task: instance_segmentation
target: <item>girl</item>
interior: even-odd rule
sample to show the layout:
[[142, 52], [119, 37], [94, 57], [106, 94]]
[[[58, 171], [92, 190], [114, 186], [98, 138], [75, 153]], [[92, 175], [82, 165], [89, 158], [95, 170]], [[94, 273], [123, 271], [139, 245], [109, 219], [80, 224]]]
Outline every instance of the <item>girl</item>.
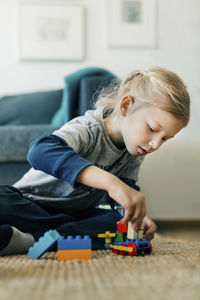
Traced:
[[[175, 73], [162, 68], [155, 67], [142, 71], [133, 72], [120, 84], [113, 85], [111, 90], [107, 89], [102, 91], [97, 101], [95, 110], [87, 111], [85, 115], [72, 120], [53, 133], [40, 137], [31, 144], [28, 160], [33, 167], [13, 186], [0, 186], [0, 255], [26, 253], [28, 249], [46, 230], [55, 229], [62, 235], [90, 235], [93, 241], [93, 249], [102, 249], [104, 242], [97, 238], [97, 234], [107, 230], [116, 231], [116, 222], [122, 218], [123, 223], [131, 221], [134, 229], [139, 227], [143, 220], [145, 227], [145, 238], [152, 239], [156, 230], [156, 225], [146, 213], [145, 198], [136, 184], [139, 168], [145, 156], [159, 149], [162, 144], [173, 137], [184, 127], [188, 124], [190, 99], [184, 83]], [[95, 208], [106, 199], [112, 205], [110, 210]], [[118, 205], [125, 209], [124, 217], [114, 208]]]

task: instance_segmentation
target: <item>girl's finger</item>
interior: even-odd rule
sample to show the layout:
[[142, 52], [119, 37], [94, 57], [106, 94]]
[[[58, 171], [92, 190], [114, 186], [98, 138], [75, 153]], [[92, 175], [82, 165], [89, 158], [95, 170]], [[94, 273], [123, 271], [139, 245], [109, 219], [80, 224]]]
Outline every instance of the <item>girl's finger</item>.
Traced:
[[126, 212], [125, 216], [121, 219], [122, 223], [125, 224], [129, 221], [131, 220], [132, 216], [132, 214], [127, 212]]
[[132, 218], [131, 217], [131, 221], [133, 224], [133, 228], [136, 229], [141, 227], [142, 226], [144, 215], [143, 217], [144, 212], [143, 207], [141, 210], [141, 207], [137, 207]]
[[148, 240], [152, 240], [154, 238], [154, 234], [147, 234], [149, 235], [144, 234], [144, 237]]

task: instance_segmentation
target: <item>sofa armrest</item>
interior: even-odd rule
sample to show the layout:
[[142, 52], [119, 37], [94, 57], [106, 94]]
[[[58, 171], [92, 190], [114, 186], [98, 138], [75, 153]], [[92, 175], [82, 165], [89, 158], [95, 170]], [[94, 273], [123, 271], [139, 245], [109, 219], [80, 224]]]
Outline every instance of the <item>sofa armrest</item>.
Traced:
[[27, 155], [29, 147], [32, 141], [33, 141], [38, 137], [44, 134], [51, 133], [60, 127], [47, 124], [44, 125], [28, 125], [6, 126], [0, 126], [0, 162], [23, 162], [27, 160]]

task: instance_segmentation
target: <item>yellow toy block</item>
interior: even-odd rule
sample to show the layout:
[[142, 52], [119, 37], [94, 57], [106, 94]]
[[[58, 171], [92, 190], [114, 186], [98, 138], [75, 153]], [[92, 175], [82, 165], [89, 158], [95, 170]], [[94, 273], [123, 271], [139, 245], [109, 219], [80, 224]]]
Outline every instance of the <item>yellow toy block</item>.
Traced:
[[132, 247], [122, 246], [114, 245], [110, 245], [110, 249], [111, 248], [122, 251], [131, 252], [133, 251], [133, 248]]
[[116, 233], [111, 233], [110, 231], [106, 231], [105, 234], [98, 234], [99, 239], [100, 238], [102, 238], [100, 237], [105, 238], [105, 243], [111, 243], [111, 239], [112, 237], [116, 237]]
[[87, 260], [92, 259], [92, 250], [90, 249], [83, 249], [79, 250], [58, 250], [57, 253], [57, 259], [60, 261], [71, 260], [78, 259], [83, 260]]

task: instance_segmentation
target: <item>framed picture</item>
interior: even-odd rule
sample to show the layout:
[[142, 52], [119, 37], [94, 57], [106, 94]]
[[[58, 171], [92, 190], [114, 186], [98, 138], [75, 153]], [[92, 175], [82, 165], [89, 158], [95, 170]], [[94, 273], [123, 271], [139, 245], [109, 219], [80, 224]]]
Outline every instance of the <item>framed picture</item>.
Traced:
[[112, 47], [128, 47], [153, 48], [157, 46], [157, 0], [108, 0], [107, 14], [108, 36], [108, 45]]
[[85, 24], [84, 17], [84, 6], [64, 4], [44, 4], [24, 3], [22, 2], [19, 7], [19, 55], [21, 60], [47, 61], [84, 60], [85, 45], [84, 47], [85, 38], [84, 36], [85, 32], [84, 28]]

